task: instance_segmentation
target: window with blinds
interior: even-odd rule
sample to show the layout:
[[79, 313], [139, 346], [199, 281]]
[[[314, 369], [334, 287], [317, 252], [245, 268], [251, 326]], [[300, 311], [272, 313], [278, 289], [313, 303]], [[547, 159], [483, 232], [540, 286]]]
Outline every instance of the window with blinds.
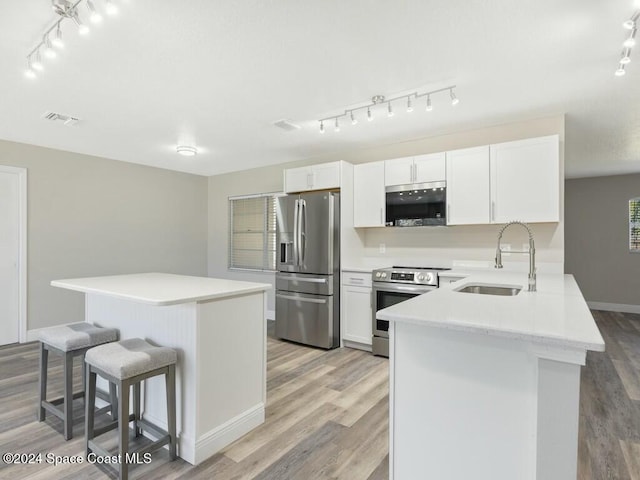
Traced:
[[236, 269], [244, 269], [266, 271], [274, 271], [276, 267], [276, 202], [274, 193], [242, 197], [233, 197], [229, 199], [230, 230], [229, 249], [229, 268]]
[[640, 253], [640, 197], [629, 200], [629, 252]]

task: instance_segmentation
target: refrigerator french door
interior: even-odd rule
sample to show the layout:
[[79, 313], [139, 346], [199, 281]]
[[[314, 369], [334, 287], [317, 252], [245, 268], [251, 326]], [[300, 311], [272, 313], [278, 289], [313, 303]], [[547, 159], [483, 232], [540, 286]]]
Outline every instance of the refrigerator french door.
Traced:
[[321, 191], [286, 196], [277, 198], [277, 247], [276, 302], [276, 336], [300, 343], [330, 349], [339, 345], [339, 198], [337, 192]]

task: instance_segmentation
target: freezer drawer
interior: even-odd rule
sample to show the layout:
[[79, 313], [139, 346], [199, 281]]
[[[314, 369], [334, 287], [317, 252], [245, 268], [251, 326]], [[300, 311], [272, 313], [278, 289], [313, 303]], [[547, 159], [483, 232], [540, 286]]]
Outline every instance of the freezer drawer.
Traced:
[[326, 296], [298, 293], [276, 290], [276, 337], [323, 348], [333, 348], [338, 346], [338, 336], [337, 319], [334, 315], [334, 296]]
[[332, 295], [334, 292], [334, 275], [325, 275], [303, 274], [283, 272], [276, 273], [276, 290], [323, 295]]

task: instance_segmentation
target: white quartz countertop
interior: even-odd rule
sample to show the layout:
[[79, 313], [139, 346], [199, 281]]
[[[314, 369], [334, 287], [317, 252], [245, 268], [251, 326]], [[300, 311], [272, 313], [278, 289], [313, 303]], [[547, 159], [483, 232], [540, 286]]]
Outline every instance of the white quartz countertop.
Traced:
[[51, 286], [87, 293], [98, 294], [130, 300], [142, 303], [163, 306], [209, 300], [264, 291], [271, 288], [271, 284], [248, 282], [214, 278], [181, 275], [162, 273], [141, 273], [132, 274], [55, 280], [51, 282]]
[[[537, 279], [537, 292], [527, 292], [527, 274], [512, 272], [476, 272], [457, 282], [443, 285], [438, 289], [392, 306], [377, 312], [377, 318], [391, 321], [404, 322], [530, 341], [542, 344], [599, 351], [604, 351], [604, 342], [587, 305], [572, 275], [552, 274], [538, 274]], [[455, 291], [469, 284], [496, 284], [523, 287], [519, 294], [511, 297], [481, 294], [464, 293]]]

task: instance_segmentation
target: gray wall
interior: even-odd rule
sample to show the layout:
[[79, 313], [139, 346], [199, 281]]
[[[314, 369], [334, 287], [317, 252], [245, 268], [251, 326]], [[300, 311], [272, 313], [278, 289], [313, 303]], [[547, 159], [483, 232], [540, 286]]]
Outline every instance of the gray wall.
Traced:
[[84, 319], [84, 295], [49, 286], [51, 279], [155, 271], [199, 275], [207, 274], [207, 178], [188, 174], [0, 140], [0, 164], [28, 168], [28, 330]]
[[640, 306], [640, 254], [628, 252], [628, 200], [635, 197], [640, 197], [640, 174], [634, 174], [566, 180], [565, 188], [565, 271], [574, 275], [587, 301]]

